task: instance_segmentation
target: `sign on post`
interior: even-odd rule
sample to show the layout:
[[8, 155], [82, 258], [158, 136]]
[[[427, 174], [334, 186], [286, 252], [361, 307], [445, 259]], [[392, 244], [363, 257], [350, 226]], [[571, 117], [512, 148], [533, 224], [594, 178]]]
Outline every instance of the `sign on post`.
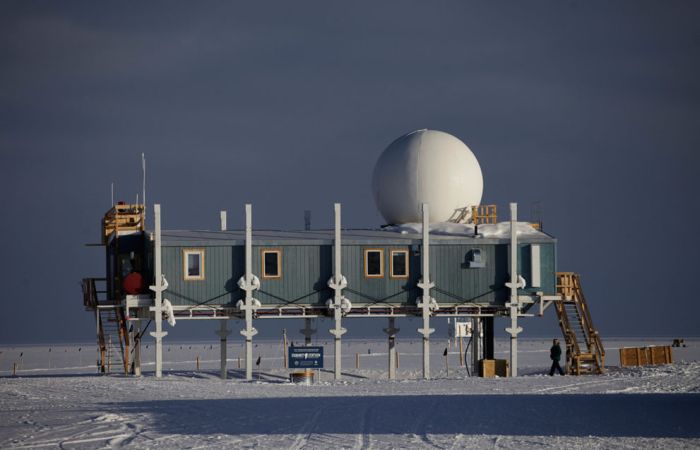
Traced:
[[311, 346], [298, 347], [290, 346], [288, 354], [288, 367], [291, 369], [318, 369], [323, 368], [323, 347], [319, 346], [309, 347]]
[[469, 322], [459, 322], [455, 318], [454, 325], [454, 332], [453, 330], [454, 337], [472, 337], [472, 322], [468, 321]]

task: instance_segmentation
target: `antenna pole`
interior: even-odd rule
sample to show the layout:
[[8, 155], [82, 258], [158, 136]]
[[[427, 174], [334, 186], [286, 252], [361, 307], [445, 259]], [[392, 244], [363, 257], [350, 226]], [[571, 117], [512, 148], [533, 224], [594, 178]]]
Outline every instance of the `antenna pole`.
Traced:
[[114, 204], [114, 182], [112, 182], [111, 185], [111, 205], [113, 208]]
[[142, 168], [143, 174], [142, 195], [142, 199], [144, 207], [143, 210], [143, 217], [144, 223], [145, 225], [146, 215], [146, 205], [147, 207], [146, 200], [146, 166], [145, 153], [142, 153]]

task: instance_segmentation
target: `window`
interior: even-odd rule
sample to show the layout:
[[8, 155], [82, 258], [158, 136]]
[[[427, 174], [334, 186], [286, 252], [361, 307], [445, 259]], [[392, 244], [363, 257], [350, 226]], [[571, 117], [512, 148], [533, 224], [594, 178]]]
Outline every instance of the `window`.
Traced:
[[205, 280], [204, 263], [204, 249], [183, 249], [183, 272], [185, 280]]
[[262, 272], [263, 278], [281, 278], [281, 250], [276, 249], [274, 250], [262, 250], [261, 252]]
[[408, 250], [391, 250], [391, 278], [408, 278]]
[[383, 256], [384, 252], [383, 249], [367, 249], [364, 251], [365, 277], [370, 278], [382, 278], [384, 275], [384, 261]]
[[485, 261], [483, 257], [480, 249], [472, 249], [468, 254], [467, 263], [468, 261], [468, 267], [473, 268], [485, 268]]

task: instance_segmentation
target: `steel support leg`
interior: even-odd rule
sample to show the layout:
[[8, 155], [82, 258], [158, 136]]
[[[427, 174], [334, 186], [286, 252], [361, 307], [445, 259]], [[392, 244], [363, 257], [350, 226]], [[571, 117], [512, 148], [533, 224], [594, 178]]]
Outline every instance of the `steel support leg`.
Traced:
[[401, 329], [395, 327], [395, 317], [388, 317], [388, 327], [383, 330], [388, 336], [388, 371], [390, 380], [396, 380], [396, 341], [395, 343], [396, 335]]
[[220, 322], [220, 329], [216, 333], [220, 338], [220, 375], [221, 379], [227, 379], [227, 337], [232, 333], [227, 327], [227, 319], [222, 319]]
[[154, 319], [156, 331], [149, 334], [155, 339], [156, 367], [156, 378], [162, 378], [162, 361], [163, 355], [162, 340], [168, 333], [163, 330], [162, 321], [163, 317], [162, 302], [162, 292], [165, 290], [163, 281], [162, 270], [161, 231], [161, 222], [160, 205], [156, 204], [154, 207], [155, 236], [154, 241], [154, 257], [155, 285], [149, 287], [155, 294], [155, 306], [149, 309], [154, 313]]
[[418, 308], [422, 308], [423, 328], [417, 330], [423, 337], [423, 379], [430, 379], [430, 341], [429, 337], [435, 330], [430, 327], [430, 313], [431, 302], [430, 289], [435, 286], [430, 280], [429, 270], [430, 266], [429, 249], [430, 251], [429, 238], [429, 229], [430, 225], [429, 218], [429, 209], [428, 204], [424, 203], [422, 205], [423, 221], [422, 226], [423, 230], [423, 240], [421, 256], [422, 258], [422, 280], [418, 283], [418, 287], [422, 290], [422, 296], [418, 304]]
[[134, 366], [134, 370], [133, 374], [140, 377], [142, 375], [141, 368], [141, 320], [134, 321], [134, 339], [133, 337], [134, 345], [134, 361], [133, 359]]
[[518, 318], [520, 309], [520, 305], [518, 295], [518, 280], [517, 267], [518, 245], [516, 228], [517, 222], [517, 203], [510, 203], [510, 211], [511, 215], [510, 222], [511, 227], [510, 244], [510, 282], [505, 285], [510, 288], [510, 300], [507, 305], [510, 309], [511, 326], [504, 330], [510, 334], [510, 369], [512, 378], [518, 376], [518, 344], [517, 337], [520, 332], [522, 332], [522, 328], [518, 326]]
[[305, 328], [300, 330], [300, 332], [304, 335], [305, 341], [304, 339], [305, 345], [306, 346], [310, 346], [312, 342], [312, 338], [313, 334], [315, 334], [317, 330], [313, 328], [312, 327], [312, 319], [310, 318], [306, 318], [304, 319], [305, 323]]
[[334, 291], [333, 307], [335, 327], [329, 331], [334, 337], [334, 345], [335, 349], [334, 360], [334, 380], [341, 380], [342, 359], [341, 348], [341, 337], [347, 330], [342, 327], [342, 311], [341, 307], [343, 298], [342, 293], [344, 286], [342, 282], [343, 278], [341, 270], [341, 254], [342, 250], [341, 241], [341, 206], [339, 202], [334, 205], [335, 224], [334, 231], [335, 231], [334, 244], [334, 275], [330, 286]]

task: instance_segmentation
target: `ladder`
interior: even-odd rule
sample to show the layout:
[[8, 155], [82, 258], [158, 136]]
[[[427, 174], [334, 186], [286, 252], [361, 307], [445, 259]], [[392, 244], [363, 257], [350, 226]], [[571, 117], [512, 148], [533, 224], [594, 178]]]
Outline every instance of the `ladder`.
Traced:
[[100, 372], [105, 373], [110, 373], [118, 367], [124, 370], [124, 374], [129, 374], [129, 334], [126, 328], [126, 321], [124, 317], [123, 308], [119, 307], [112, 308], [99, 308], [98, 340], [100, 355]]
[[561, 301], [554, 301], [555, 308], [566, 345], [566, 362], [567, 372], [573, 375], [578, 375], [587, 373], [596, 374], [602, 374], [604, 370], [605, 351], [598, 332], [593, 325], [589, 309], [581, 286], [580, 275], [572, 272], [557, 272], [557, 293], [561, 296]]
[[129, 333], [123, 307], [120, 304], [97, 298], [99, 293], [106, 293], [106, 290], [96, 290], [95, 281], [104, 281], [104, 279], [84, 278], [82, 282], [85, 309], [95, 311], [99, 355], [98, 364], [101, 373], [112, 373], [112, 367], [122, 367], [125, 374], [129, 374]]

